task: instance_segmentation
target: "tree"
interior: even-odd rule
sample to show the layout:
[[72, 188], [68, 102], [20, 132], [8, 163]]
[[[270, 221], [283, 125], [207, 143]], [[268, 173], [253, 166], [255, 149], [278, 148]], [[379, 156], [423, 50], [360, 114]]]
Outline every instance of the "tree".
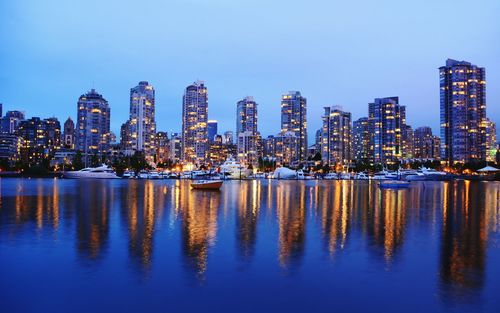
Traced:
[[316, 153], [312, 159], [314, 161], [321, 161], [322, 159], [321, 153], [317, 152]]
[[132, 157], [130, 159], [130, 164], [131, 168], [135, 171], [136, 174], [143, 170], [147, 168], [149, 168], [148, 164], [143, 153], [139, 151], [136, 151]]
[[80, 150], [78, 150], [75, 155], [73, 159], [72, 165], [74, 170], [79, 170], [83, 168], [84, 167], [84, 163], [82, 159], [82, 154]]

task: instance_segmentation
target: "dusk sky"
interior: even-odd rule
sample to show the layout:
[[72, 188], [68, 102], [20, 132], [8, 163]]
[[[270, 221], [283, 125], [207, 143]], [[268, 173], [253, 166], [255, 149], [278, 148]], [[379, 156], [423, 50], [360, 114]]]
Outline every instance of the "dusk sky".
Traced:
[[400, 103], [407, 106], [407, 122], [414, 127], [429, 125], [437, 132], [439, 125], [439, 85], [438, 68], [449, 58], [468, 61], [486, 68], [487, 84], [487, 113], [496, 123], [500, 123], [500, 0], [473, 1], [455, 0], [406, 1], [396, 0], [361, 1], [266, 1], [262, 0], [240, 1], [231, 0], [123, 1], [1, 0], [0, 5], [0, 103], [4, 103], [4, 110], [23, 110], [29, 116], [58, 117], [62, 124], [69, 115], [75, 120], [78, 97], [93, 87], [107, 99], [111, 107], [112, 130], [119, 135], [119, 126], [128, 118], [130, 88], [142, 80], [148, 80], [156, 89], [156, 114], [158, 130], [180, 131], [183, 88], [197, 79], [204, 80], [209, 91], [209, 118], [219, 120], [219, 133], [235, 128], [236, 101], [251, 94], [259, 104], [259, 131], [265, 136], [278, 133], [280, 126], [280, 95], [290, 90], [299, 90], [308, 100], [308, 127], [310, 140], [321, 124], [322, 107], [329, 105], [341, 105], [353, 114], [353, 120], [367, 115], [367, 104], [376, 97], [400, 96]]

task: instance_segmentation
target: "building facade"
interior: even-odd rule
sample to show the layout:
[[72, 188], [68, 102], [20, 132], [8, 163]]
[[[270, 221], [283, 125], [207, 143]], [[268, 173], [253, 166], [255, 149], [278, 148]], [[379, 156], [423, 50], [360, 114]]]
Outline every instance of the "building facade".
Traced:
[[296, 156], [293, 156], [293, 159], [301, 160], [302, 161], [307, 159], [308, 142], [307, 129], [307, 102], [306, 98], [302, 96], [300, 92], [296, 91], [290, 91], [290, 92], [282, 96], [281, 103], [281, 133], [293, 132], [298, 139], [299, 143], [297, 147]]
[[207, 127], [208, 115], [208, 93], [203, 81], [197, 81], [186, 88], [183, 98], [182, 119], [182, 158], [183, 162], [203, 165], [207, 160], [208, 154], [208, 131]]
[[356, 162], [363, 163], [368, 163], [370, 160], [370, 141], [371, 135], [369, 129], [369, 123], [367, 117], [363, 117], [353, 122], [352, 138], [353, 146], [353, 157]]
[[257, 104], [254, 100], [254, 98], [249, 96], [237, 102], [236, 119], [237, 154], [237, 156], [239, 161], [247, 165], [253, 165], [257, 164], [258, 158], [259, 142], [260, 136], [257, 129], [258, 122]]
[[440, 108], [441, 130], [441, 155], [442, 159], [450, 163], [460, 163], [486, 159], [486, 138], [484, 128], [484, 122], [486, 118], [486, 92], [485, 69], [477, 66], [465, 61], [459, 61], [448, 59], [445, 66], [439, 67], [440, 83]]
[[75, 147], [75, 125], [71, 117], [67, 117], [69, 118], [65, 121], [63, 128], [64, 128], [63, 133], [63, 146], [68, 149], [74, 149]]
[[155, 89], [146, 81], [142, 81], [135, 87], [131, 88], [130, 93], [130, 116], [129, 121], [130, 141], [130, 145], [129, 149], [136, 151], [141, 151], [149, 162], [152, 162], [157, 151], [155, 146], [156, 134], [155, 109]]
[[399, 97], [388, 97], [386, 98], [376, 98], [373, 103], [369, 103], [369, 118], [370, 146], [370, 156], [372, 164], [395, 164], [403, 155], [403, 131], [406, 130], [406, 121], [405, 106], [399, 104]]
[[79, 97], [77, 105], [77, 115], [76, 140], [76, 149], [81, 151], [85, 154], [96, 153], [105, 153], [109, 150], [110, 130], [110, 108], [108, 102], [99, 94], [94, 89]]
[[351, 113], [344, 111], [340, 106], [336, 106], [332, 107], [324, 107], [324, 114], [322, 118], [323, 124], [321, 139], [321, 149], [322, 159], [324, 163], [330, 166], [339, 164], [343, 166], [350, 165], [352, 160], [351, 137], [352, 126], [351, 125]]
[[19, 123], [24, 120], [25, 120], [25, 116], [24, 112], [18, 111], [7, 111], [6, 115], [3, 117], [1, 119], [0, 125], [1, 133], [10, 134], [14, 134], [18, 131]]
[[207, 124], [207, 128], [208, 138], [209, 143], [212, 143], [215, 139], [216, 134], [217, 136], [218, 130], [218, 121], [216, 120], [208, 120]]

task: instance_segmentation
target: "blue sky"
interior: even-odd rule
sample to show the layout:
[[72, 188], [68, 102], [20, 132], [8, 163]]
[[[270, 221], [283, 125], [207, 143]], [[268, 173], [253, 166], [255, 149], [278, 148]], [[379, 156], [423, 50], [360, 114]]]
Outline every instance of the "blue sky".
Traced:
[[401, 103], [407, 105], [407, 121], [414, 127], [428, 125], [439, 130], [439, 109], [438, 68], [449, 58], [470, 61], [487, 69], [487, 94], [488, 114], [496, 123], [500, 122], [500, 0], [438, 0], [404, 1], [398, 0], [358, 1], [262, 1], [211, 0], [125, 1], [1, 0], [0, 8], [0, 100], [4, 105], [4, 111], [14, 109], [25, 110], [28, 116], [56, 116], [63, 121], [69, 116], [76, 118], [76, 98], [94, 86], [111, 104], [112, 130], [118, 133], [120, 125], [128, 118], [129, 90], [141, 80], [147, 80], [156, 87], [157, 99], [157, 122], [159, 130], [177, 131], [181, 129], [181, 109], [183, 88], [197, 79], [204, 80], [209, 90], [209, 118], [219, 120], [219, 132], [235, 128], [236, 101], [248, 95], [254, 96], [259, 105], [259, 129], [264, 136], [279, 132], [280, 95], [290, 90], [300, 90], [308, 99], [309, 138], [320, 125], [323, 105], [341, 105], [356, 118], [367, 115], [367, 103], [376, 97], [399, 96]]

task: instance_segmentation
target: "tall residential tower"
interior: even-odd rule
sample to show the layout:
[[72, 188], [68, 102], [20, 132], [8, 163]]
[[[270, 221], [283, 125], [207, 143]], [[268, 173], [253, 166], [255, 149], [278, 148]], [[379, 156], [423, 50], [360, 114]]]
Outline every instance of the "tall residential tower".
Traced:
[[182, 119], [182, 161], [189, 163], [202, 164], [206, 162], [208, 155], [208, 132], [207, 128], [208, 114], [208, 93], [203, 81], [197, 81], [186, 88], [183, 98]]

